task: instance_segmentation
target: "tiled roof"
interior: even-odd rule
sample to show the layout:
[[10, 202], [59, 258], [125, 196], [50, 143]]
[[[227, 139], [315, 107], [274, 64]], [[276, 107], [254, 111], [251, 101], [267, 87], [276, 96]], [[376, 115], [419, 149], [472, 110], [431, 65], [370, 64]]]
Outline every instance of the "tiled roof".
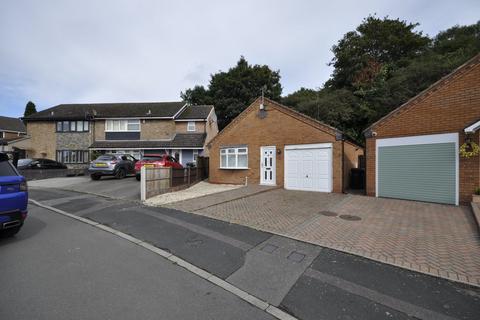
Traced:
[[96, 141], [89, 147], [94, 149], [99, 148], [125, 149], [142, 148], [203, 148], [206, 136], [205, 134], [200, 134], [177, 134], [173, 140], [126, 140], [122, 141], [118, 140], [114, 141], [113, 140], [107, 141]]
[[23, 122], [19, 119], [15, 118], [0, 116], [0, 131], [4, 131], [5, 130], [9, 131], [22, 132], [26, 132], [26, 129]]
[[206, 119], [211, 111], [213, 107], [212, 105], [198, 105], [196, 106], [188, 106], [176, 119], [182, 120], [193, 119]]
[[97, 118], [108, 118], [137, 117], [141, 118], [158, 117], [172, 117], [181, 110], [185, 103], [181, 101], [177, 102], [159, 102], [137, 103], [105, 103], [83, 104], [61, 104], [41, 111], [24, 118], [28, 121], [39, 120], [77, 120], [86, 119], [88, 115]]

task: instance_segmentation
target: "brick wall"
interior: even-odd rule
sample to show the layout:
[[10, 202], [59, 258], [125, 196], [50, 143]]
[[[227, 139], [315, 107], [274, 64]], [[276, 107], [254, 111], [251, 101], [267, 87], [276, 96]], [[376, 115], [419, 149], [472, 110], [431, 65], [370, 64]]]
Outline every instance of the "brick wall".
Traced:
[[145, 122], [141, 119], [141, 133], [140, 140], [152, 140], [169, 139], [173, 138], [176, 129], [174, 120], [145, 120]]
[[[284, 145], [323, 143], [333, 143], [333, 192], [342, 192], [342, 141], [335, 141], [334, 132], [330, 129], [323, 131], [311, 125], [311, 121], [302, 120], [301, 116], [292, 117], [289, 113], [273, 107], [272, 103], [267, 103], [266, 112], [267, 116], [262, 119], [259, 115], [259, 102], [258, 100], [242, 114], [219, 136], [213, 140], [210, 146], [210, 173], [209, 180], [214, 183], [229, 183], [244, 184], [247, 176], [249, 184], [260, 184], [260, 146], [274, 146], [282, 152], [276, 155], [276, 179], [277, 185], [283, 186], [284, 178]], [[220, 163], [219, 150], [221, 146], [235, 145], [248, 144], [248, 170], [231, 170], [219, 169]], [[349, 152], [353, 159], [355, 152]]]
[[197, 121], [195, 121], [195, 131], [187, 131], [187, 127], [188, 123], [187, 121], [176, 121], [175, 124], [176, 132], [179, 133], [204, 133], [205, 131], [205, 122]]
[[[480, 119], [480, 64], [475, 64], [466, 68], [450, 79], [443, 85], [437, 87], [429, 93], [429, 95], [406, 108], [371, 129], [377, 133], [376, 138], [368, 138], [366, 142], [367, 158], [367, 194], [375, 197], [375, 139], [406, 136], [447, 133], [459, 133], [459, 145], [463, 144], [464, 138], [463, 129], [468, 125]], [[471, 196], [475, 187], [480, 185], [480, 161], [478, 156], [470, 159], [459, 158], [460, 173], [459, 177], [460, 191], [460, 202], [464, 203], [471, 201]], [[475, 142], [479, 142], [478, 131], [475, 136]]]
[[[94, 122], [95, 133], [94, 136], [95, 140], [105, 140], [105, 120], [98, 120]], [[92, 123], [91, 124], [92, 126]]]
[[55, 159], [56, 154], [56, 150], [55, 121], [31, 121], [27, 123], [27, 134], [31, 136], [30, 142], [31, 148], [28, 152], [29, 157], [36, 158], [44, 158]]

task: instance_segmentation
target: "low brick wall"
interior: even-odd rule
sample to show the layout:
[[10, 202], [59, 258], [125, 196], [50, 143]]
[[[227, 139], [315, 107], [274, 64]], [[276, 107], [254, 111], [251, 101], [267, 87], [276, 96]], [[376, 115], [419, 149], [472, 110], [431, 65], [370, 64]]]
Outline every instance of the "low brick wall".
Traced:
[[54, 178], [60, 177], [75, 176], [83, 175], [87, 174], [87, 169], [51, 169], [47, 170], [39, 169], [30, 169], [26, 170], [19, 170], [20, 174], [25, 177], [27, 181]]

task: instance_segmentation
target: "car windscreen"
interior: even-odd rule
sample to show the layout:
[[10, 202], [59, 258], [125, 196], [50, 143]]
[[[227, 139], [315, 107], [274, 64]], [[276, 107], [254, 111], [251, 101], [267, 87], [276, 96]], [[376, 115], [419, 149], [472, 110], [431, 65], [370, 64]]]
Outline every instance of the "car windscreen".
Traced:
[[142, 161], [162, 161], [163, 157], [151, 156], [144, 156], [142, 159]]
[[10, 161], [0, 161], [0, 176], [17, 176], [17, 174], [13, 167], [9, 162]]
[[95, 160], [108, 161], [113, 160], [116, 158], [113, 156], [108, 155], [104, 155], [99, 157]]
[[18, 166], [25, 167], [23, 166], [27, 166], [34, 160], [30, 159], [19, 159], [18, 162]]

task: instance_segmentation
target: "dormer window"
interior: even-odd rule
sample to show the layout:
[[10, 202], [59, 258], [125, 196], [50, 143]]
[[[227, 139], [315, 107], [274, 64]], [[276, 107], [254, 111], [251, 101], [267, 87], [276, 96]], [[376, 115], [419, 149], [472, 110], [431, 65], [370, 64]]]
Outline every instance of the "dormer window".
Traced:
[[195, 122], [193, 121], [189, 121], [187, 125], [187, 131], [190, 132], [195, 132], [196, 130], [195, 126]]

